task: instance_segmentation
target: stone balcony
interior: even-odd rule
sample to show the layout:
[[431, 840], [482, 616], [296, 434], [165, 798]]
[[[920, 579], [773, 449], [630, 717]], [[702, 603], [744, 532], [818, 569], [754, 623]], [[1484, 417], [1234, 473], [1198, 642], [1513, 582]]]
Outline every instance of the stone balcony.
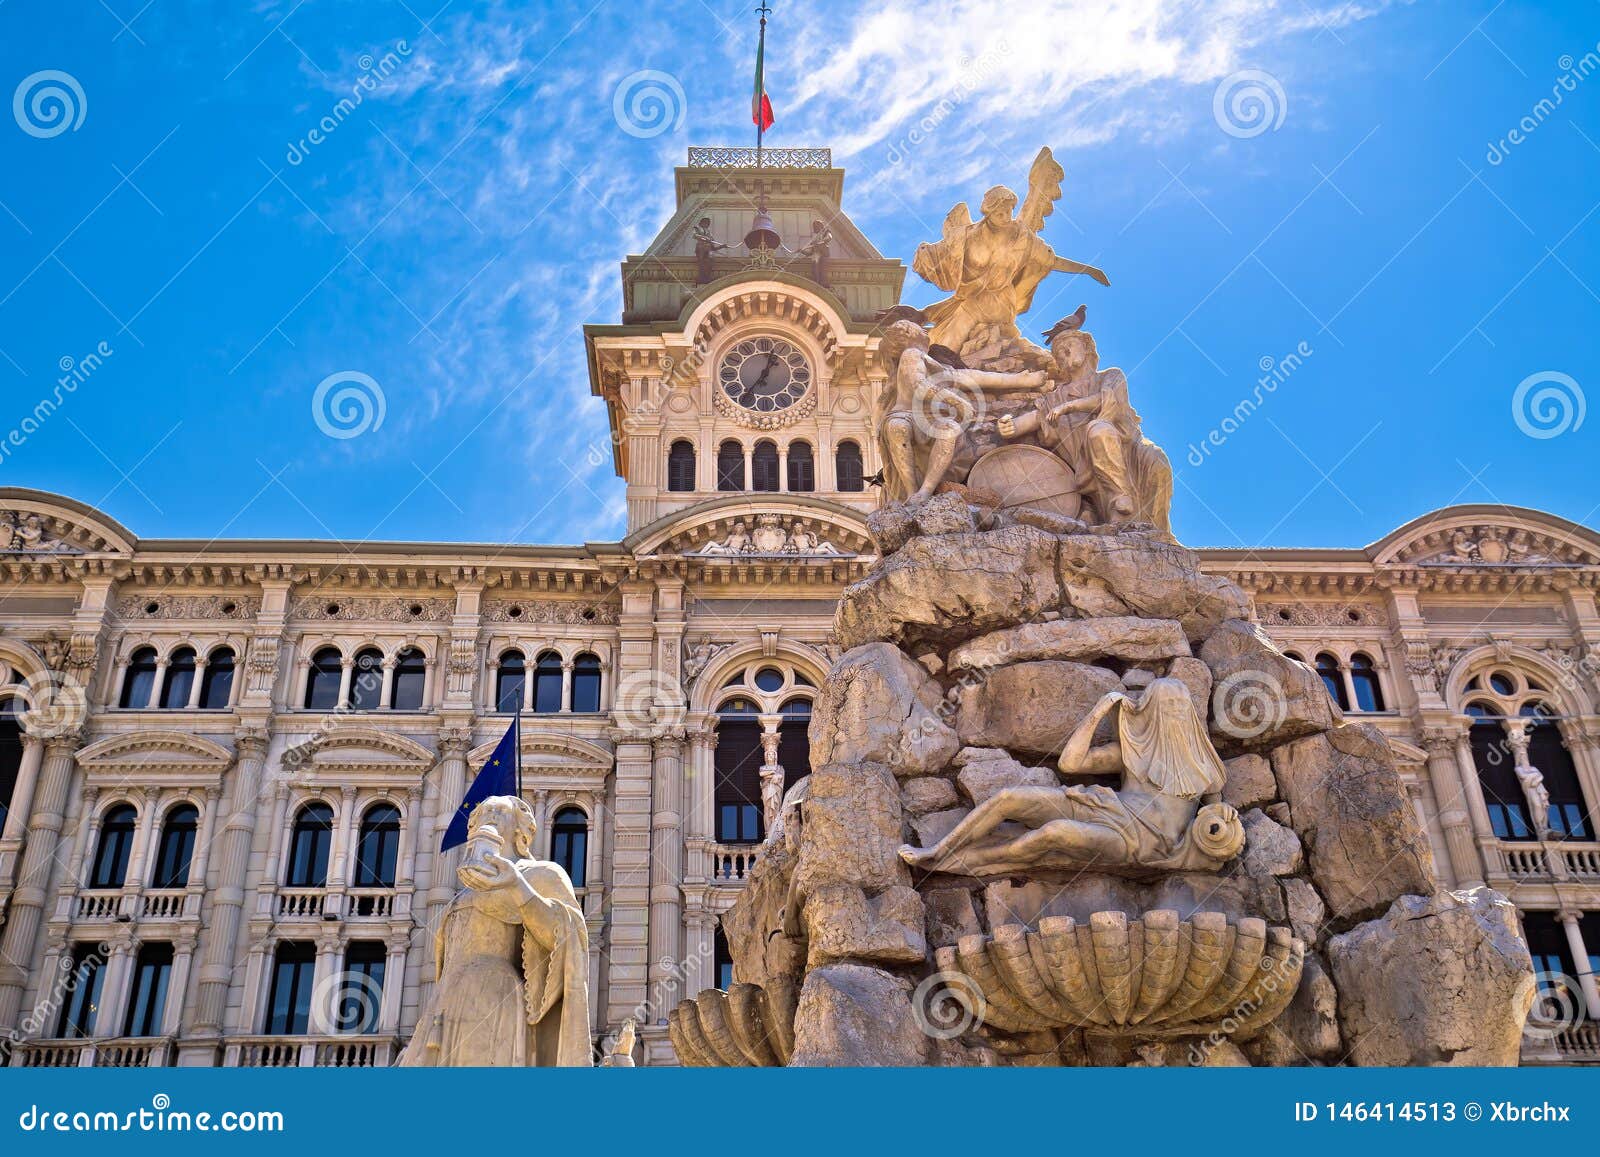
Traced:
[[1559, 841], [1503, 841], [1490, 845], [1490, 882], [1540, 882], [1571, 881], [1600, 884], [1600, 843]]
[[172, 1063], [173, 1045], [171, 1038], [140, 1038], [39, 1040], [21, 1042], [12, 1052], [10, 1063], [13, 1067], [48, 1068], [97, 1067], [118, 1068], [163, 1067]]
[[282, 888], [262, 893], [258, 909], [280, 922], [319, 921], [385, 921], [410, 918], [412, 893], [409, 889], [385, 888]]
[[223, 1063], [224, 1067], [269, 1068], [319, 1067], [350, 1068], [390, 1067], [398, 1058], [401, 1044], [396, 1037], [368, 1035], [328, 1035], [324, 1036], [256, 1036], [231, 1038], [224, 1042]]
[[124, 887], [113, 889], [84, 889], [63, 894], [57, 902], [55, 920], [77, 924], [178, 921], [197, 921], [200, 917], [202, 894], [198, 888], [174, 888], [168, 889]]
[[711, 859], [711, 882], [717, 886], [738, 886], [743, 884], [758, 860], [761, 850], [761, 844], [745, 843], [732, 844], [712, 843], [709, 848]]
[[1519, 1061], [1523, 1066], [1580, 1065], [1600, 1065], [1600, 1024], [1589, 1022], [1565, 1029], [1551, 1036], [1525, 1036]]

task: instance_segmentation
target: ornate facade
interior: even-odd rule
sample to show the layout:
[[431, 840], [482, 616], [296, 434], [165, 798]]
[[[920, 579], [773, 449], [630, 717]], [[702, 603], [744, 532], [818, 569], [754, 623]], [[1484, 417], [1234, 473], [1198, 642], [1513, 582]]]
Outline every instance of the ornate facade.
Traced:
[[[875, 558], [864, 517], [878, 502], [872, 405], [891, 370], [878, 355], [877, 312], [897, 303], [905, 269], [880, 255], [840, 211], [843, 177], [823, 150], [789, 150], [759, 172], [745, 149], [696, 150], [677, 173], [678, 211], [646, 253], [625, 261], [622, 323], [585, 328], [592, 388], [608, 407], [617, 473], [627, 486], [627, 535], [585, 547], [145, 541], [100, 512], [55, 494], [0, 488], [0, 1033], [13, 1065], [388, 1065], [416, 1028], [434, 973], [431, 926], [455, 892], [455, 856], [435, 850], [471, 776], [520, 710], [524, 793], [539, 818], [537, 854], [566, 866], [589, 924], [591, 1028], [598, 1042], [635, 1017], [646, 1063], [672, 1063], [665, 1018], [683, 997], [724, 982], [728, 956], [717, 926], [759, 854], [776, 789], [806, 771], [809, 705], [831, 662], [834, 602]], [[1536, 511], [1464, 505], [1430, 513], [1364, 548], [1201, 552], [1206, 569], [1239, 582], [1278, 644], [1318, 670], [1341, 708], [1377, 724], [1391, 740], [1446, 885], [1490, 884], [1517, 902], [1539, 969], [1572, 976], [1590, 1017], [1600, 1015], [1600, 852], [1591, 817], [1600, 795], [1600, 533]], [[803, 253], [742, 246], [760, 179], [775, 228], [795, 246], [825, 220], [828, 242]], [[1528, 1061], [1600, 1061], [1600, 1039], [1590, 1022], [1529, 1044]]]

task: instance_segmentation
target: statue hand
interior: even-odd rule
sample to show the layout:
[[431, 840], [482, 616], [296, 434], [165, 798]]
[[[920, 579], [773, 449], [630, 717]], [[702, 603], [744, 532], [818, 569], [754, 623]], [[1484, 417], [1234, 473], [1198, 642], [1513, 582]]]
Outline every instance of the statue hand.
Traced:
[[997, 428], [1001, 437], [1008, 439], [1016, 436], [1015, 416], [1007, 414], [999, 417], [997, 421]]
[[492, 891], [509, 886], [519, 878], [513, 862], [500, 855], [491, 853], [485, 857], [484, 867], [465, 864], [458, 870], [458, 877], [464, 885], [476, 891]]

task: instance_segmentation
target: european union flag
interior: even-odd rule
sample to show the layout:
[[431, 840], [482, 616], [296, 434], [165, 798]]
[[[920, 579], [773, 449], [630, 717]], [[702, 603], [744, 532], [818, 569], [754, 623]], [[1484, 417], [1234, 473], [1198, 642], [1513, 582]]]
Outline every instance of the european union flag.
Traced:
[[447, 851], [466, 842], [468, 831], [468, 819], [473, 809], [486, 798], [501, 795], [514, 796], [520, 794], [520, 717], [517, 717], [469, 787], [462, 802], [445, 831], [440, 850]]

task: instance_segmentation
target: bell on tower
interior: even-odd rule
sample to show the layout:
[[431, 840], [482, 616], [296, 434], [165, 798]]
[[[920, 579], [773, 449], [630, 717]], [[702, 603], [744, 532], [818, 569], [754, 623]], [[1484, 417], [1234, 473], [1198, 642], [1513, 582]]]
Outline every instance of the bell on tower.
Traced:
[[744, 238], [745, 245], [753, 255], [763, 249], [776, 252], [781, 246], [781, 239], [764, 204], [757, 209], [751, 229]]

